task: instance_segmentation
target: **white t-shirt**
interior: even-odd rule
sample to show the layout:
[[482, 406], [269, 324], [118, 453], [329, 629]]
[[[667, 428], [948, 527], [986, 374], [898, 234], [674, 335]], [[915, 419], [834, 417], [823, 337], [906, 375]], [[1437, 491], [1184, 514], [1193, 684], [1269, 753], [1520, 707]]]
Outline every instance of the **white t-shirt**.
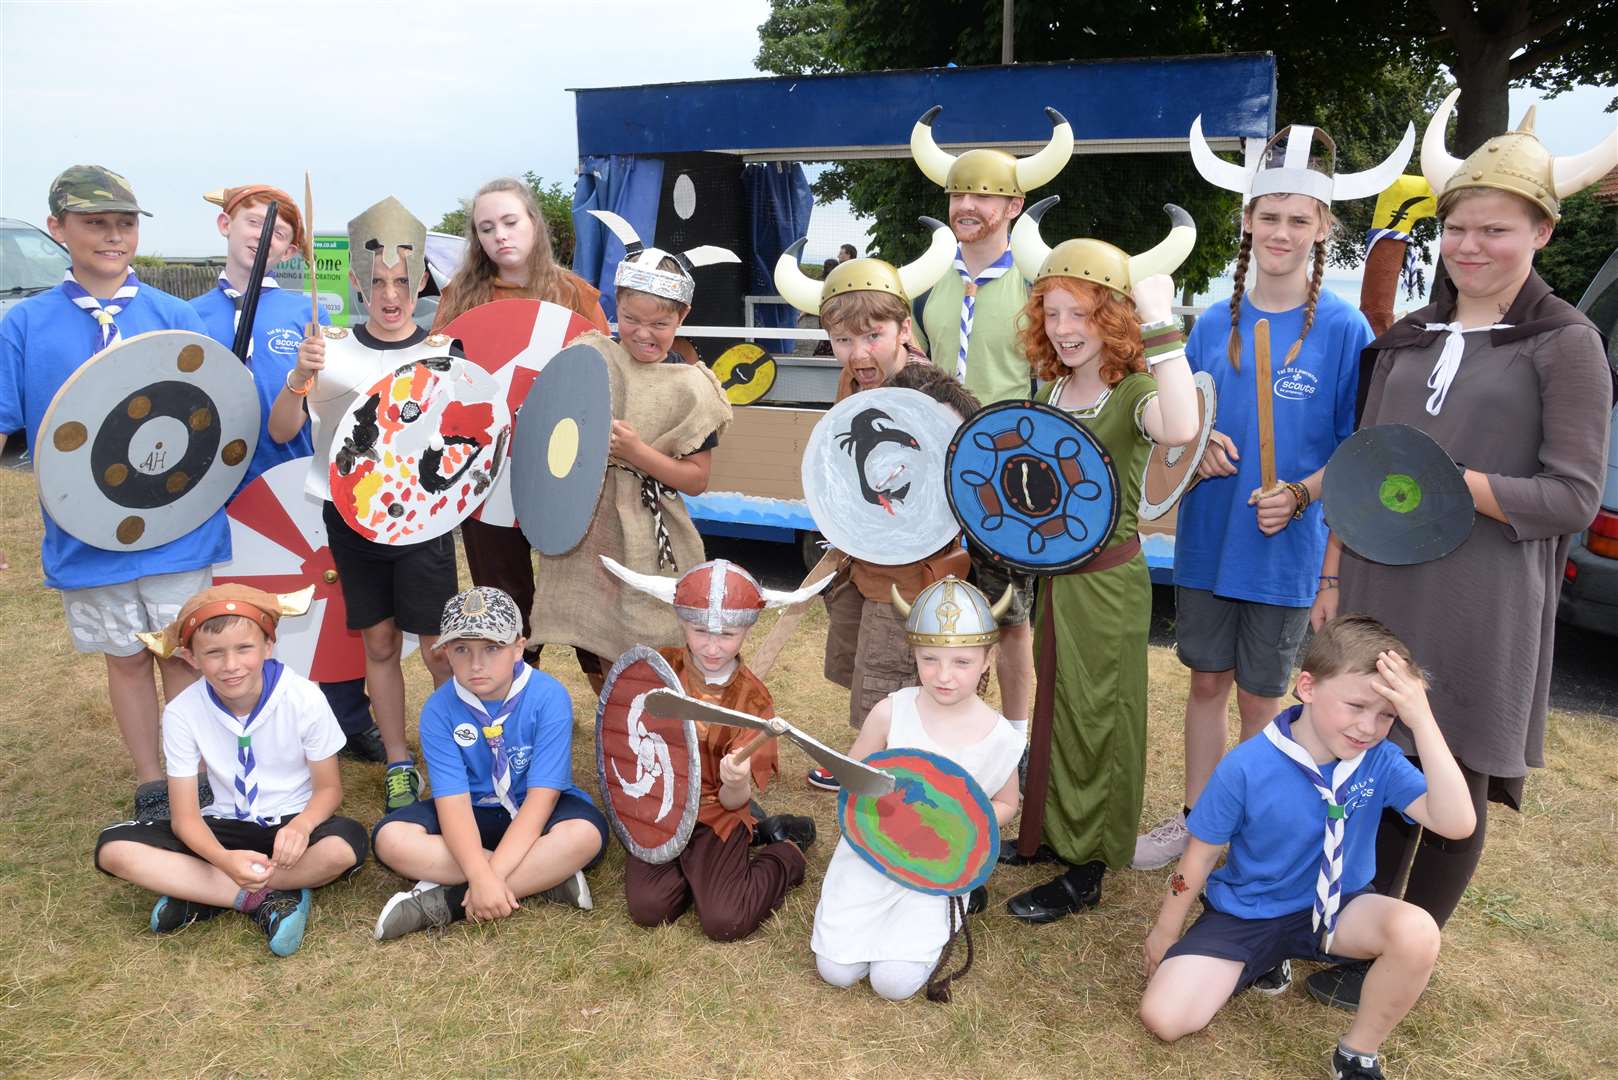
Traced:
[[[326, 759], [342, 748], [347, 741], [324, 695], [315, 684], [289, 669], [284, 669], [267, 702], [250, 729], [255, 764], [253, 774], [259, 789], [253, 815], [272, 822], [301, 813], [312, 796], [313, 787], [308, 762]], [[169, 776], [192, 777], [205, 762], [215, 801], [203, 809], [204, 816], [235, 818], [234, 784], [237, 768], [237, 737], [209, 692], [205, 680], [199, 679], [167, 704], [162, 719], [162, 738]]]

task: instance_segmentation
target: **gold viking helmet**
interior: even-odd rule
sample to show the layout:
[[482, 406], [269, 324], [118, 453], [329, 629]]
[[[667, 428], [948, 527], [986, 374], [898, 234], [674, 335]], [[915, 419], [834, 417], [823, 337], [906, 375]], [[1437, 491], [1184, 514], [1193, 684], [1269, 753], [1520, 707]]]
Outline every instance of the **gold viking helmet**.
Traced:
[[803, 274], [799, 259], [807, 238], [794, 242], [777, 260], [773, 278], [779, 294], [801, 312], [818, 316], [822, 303], [837, 295], [861, 291], [885, 292], [896, 296], [908, 306], [912, 299], [933, 286], [950, 268], [954, 260], [955, 240], [949, 226], [925, 216], [919, 220], [933, 231], [928, 249], [913, 262], [898, 267], [876, 258], [859, 258], [840, 263], [821, 283]]
[[1515, 129], [1489, 139], [1463, 161], [1448, 154], [1445, 144], [1446, 127], [1460, 92], [1458, 88], [1448, 95], [1426, 127], [1421, 148], [1421, 168], [1430, 186], [1438, 192], [1441, 216], [1452, 193], [1471, 188], [1490, 188], [1515, 194], [1539, 206], [1554, 222], [1560, 218], [1560, 201], [1602, 178], [1618, 164], [1618, 126], [1584, 154], [1559, 157], [1551, 155], [1534, 133], [1535, 109], [1531, 105]]
[[924, 174], [950, 194], [983, 194], [1022, 198], [1028, 191], [1046, 184], [1056, 177], [1072, 156], [1074, 140], [1071, 125], [1057, 110], [1046, 106], [1045, 112], [1054, 126], [1047, 146], [1031, 156], [1020, 159], [1004, 151], [991, 149], [973, 149], [956, 156], [941, 150], [933, 138], [932, 123], [943, 107], [935, 105], [921, 116], [912, 129], [910, 144], [913, 159]]
[[348, 223], [349, 253], [352, 274], [368, 304], [374, 263], [379, 259], [384, 267], [393, 268], [403, 262], [408, 277], [411, 301], [415, 300], [423, 283], [426, 266], [426, 226], [394, 197], [389, 196], [370, 207]]
[[906, 640], [913, 645], [941, 647], [962, 647], [995, 644], [1000, 636], [998, 620], [1009, 608], [1013, 599], [1013, 589], [1009, 584], [1000, 599], [991, 605], [985, 595], [974, 586], [953, 576], [948, 576], [923, 588], [913, 603], [906, 603], [894, 585], [890, 585], [891, 601], [894, 608], [905, 621]]
[[1172, 274], [1185, 260], [1193, 249], [1197, 236], [1194, 221], [1186, 211], [1174, 204], [1165, 204], [1164, 208], [1173, 222], [1168, 235], [1154, 247], [1138, 255], [1131, 255], [1110, 243], [1093, 239], [1069, 239], [1053, 249], [1045, 245], [1040, 232], [1040, 222], [1045, 213], [1060, 200], [1058, 196], [1051, 196], [1030, 207], [1017, 222], [1010, 237], [1010, 245], [1017, 268], [1025, 278], [1036, 282], [1050, 276], [1064, 276], [1093, 282], [1111, 289], [1126, 297], [1135, 283], [1157, 274]]

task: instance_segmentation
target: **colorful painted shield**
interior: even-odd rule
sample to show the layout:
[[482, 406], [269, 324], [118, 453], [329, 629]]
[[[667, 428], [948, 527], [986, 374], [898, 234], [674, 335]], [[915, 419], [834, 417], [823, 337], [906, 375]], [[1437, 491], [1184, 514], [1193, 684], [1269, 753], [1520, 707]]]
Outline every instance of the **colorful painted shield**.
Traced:
[[[466, 357], [490, 373], [505, 394], [509, 412], [515, 419], [535, 378], [553, 356], [579, 335], [595, 328], [587, 319], [563, 305], [528, 299], [495, 300], [466, 311], [441, 329], [441, 333], [459, 340]], [[510, 465], [502, 464], [488, 496], [469, 516], [492, 525], [512, 526], [518, 523], [512, 503]]]
[[[337, 572], [327, 543], [321, 501], [303, 490], [311, 459], [307, 457], [281, 463], [260, 475], [233, 499], [228, 507], [234, 558], [213, 568], [214, 583], [238, 582], [276, 593], [294, 592], [313, 585], [316, 596], [305, 615], [284, 617], [278, 626], [275, 654], [286, 666], [317, 683], [345, 681], [365, 677], [365, 656], [360, 634], [346, 626], [346, 606]], [[404, 653], [417, 649], [416, 634], [404, 634]]]
[[1411, 565], [1439, 559], [1458, 548], [1470, 535], [1476, 519], [1476, 506], [1461, 471], [1438, 443], [1423, 431], [1406, 425], [1389, 424], [1363, 428], [1341, 444], [1328, 461], [1321, 491], [1327, 523], [1351, 551], [1370, 561], [1391, 565]]
[[1117, 480], [1111, 455], [1084, 425], [1063, 411], [1038, 402], [1000, 402], [977, 413], [954, 434], [947, 454], [948, 494], [954, 513], [971, 540], [995, 561], [1025, 572], [1052, 576], [1076, 570], [1102, 551], [1116, 529], [1120, 511]]
[[559, 352], [530, 386], [528, 398], [518, 414], [513, 437], [511, 491], [517, 519], [532, 548], [547, 556], [562, 556], [577, 547], [591, 527], [605, 478], [612, 421], [610, 386], [607, 361], [598, 349], [587, 343], [578, 343]]
[[999, 846], [999, 828], [990, 798], [967, 772], [949, 758], [914, 748], [899, 747], [880, 750], [865, 758], [865, 763], [895, 776], [895, 790], [878, 798], [852, 797], [846, 790], [839, 795], [838, 825], [854, 850], [877, 871], [911, 890], [938, 895], [961, 895], [986, 882], [995, 867]]
[[838, 549], [854, 557], [877, 565], [899, 565], [916, 561], [937, 552], [959, 532], [944, 489], [945, 450], [959, 421], [951, 409], [914, 389], [882, 387], [854, 394], [833, 406], [812, 429], [802, 460], [801, 475], [805, 498], [818, 530]]
[[259, 402], [252, 375], [230, 349], [201, 334], [184, 331], [160, 331], [130, 337], [88, 360], [63, 384], [45, 412], [34, 451], [34, 470], [41, 504], [59, 527], [86, 544], [114, 551], [144, 550], [168, 543], [201, 526], [224, 505], [244, 476], [260, 431]]
[[612, 829], [629, 853], [651, 864], [672, 861], [683, 851], [695, 826], [701, 791], [701, 770], [697, 732], [693, 721], [656, 717], [644, 711], [642, 695], [658, 687], [680, 691], [680, 680], [661, 656], [649, 647], [637, 645], [625, 652], [609, 670], [599, 699], [596, 717], [596, 755], [599, 786]]
[[1194, 375], [1194, 384], [1198, 393], [1199, 433], [1195, 441], [1187, 445], [1171, 447], [1153, 446], [1144, 475], [1138, 517], [1142, 521], [1152, 521], [1163, 517], [1197, 481], [1196, 467], [1206, 449], [1215, 421], [1217, 396], [1214, 381], [1210, 374], [1198, 371]]
[[492, 376], [472, 362], [448, 356], [411, 362], [390, 371], [357, 398], [334, 432], [329, 469], [332, 502], [346, 522], [361, 536], [380, 543], [407, 544], [432, 539], [453, 529], [486, 497], [506, 457], [511, 424], [506, 400]]
[[769, 392], [776, 378], [777, 368], [773, 357], [755, 343], [740, 343], [725, 351], [714, 363], [713, 372], [719, 380], [728, 400], [734, 405], [747, 405], [759, 400]]

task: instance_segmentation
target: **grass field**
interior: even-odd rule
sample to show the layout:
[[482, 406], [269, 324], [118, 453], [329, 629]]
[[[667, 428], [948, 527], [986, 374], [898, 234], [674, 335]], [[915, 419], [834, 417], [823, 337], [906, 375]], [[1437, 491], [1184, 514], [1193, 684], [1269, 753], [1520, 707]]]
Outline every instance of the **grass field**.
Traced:
[[[837, 991], [819, 982], [807, 944], [821, 877], [835, 838], [834, 799], [803, 784], [804, 757], [783, 749], [784, 780], [762, 800], [770, 810], [813, 814], [820, 830], [806, 883], [751, 940], [724, 946], [705, 941], [692, 918], [651, 933], [633, 926], [624, 911], [619, 847], [594, 874], [595, 912], [536, 905], [499, 924], [420, 934], [381, 946], [369, 937], [378, 908], [402, 883], [372, 864], [352, 882], [320, 891], [303, 950], [277, 961], [249, 922], [230, 916], [160, 939], [145, 930], [152, 896], [94, 872], [89, 857], [98, 830], [131, 809], [131, 773], [109, 714], [102, 661], [71, 651], [57, 594], [42, 589], [37, 559], [40, 524], [29, 475], [0, 470], [0, 543], [13, 565], [0, 579], [0, 1076], [686, 1076], [1319, 1077], [1347, 1015], [1316, 1006], [1298, 986], [1281, 998], [1238, 997], [1206, 1032], [1169, 1047], [1154, 1042], [1133, 1017], [1141, 989], [1140, 943], [1155, 913], [1166, 872], [1109, 874], [1100, 908], [1043, 928], [1027, 928], [1002, 913], [1005, 898], [1049, 873], [1045, 867], [1003, 869], [991, 883], [991, 914], [976, 921], [977, 963], [950, 1005], [884, 1003], [865, 990]], [[1447, 928], [1439, 968], [1424, 998], [1385, 1049], [1389, 1077], [1593, 1077], [1618, 1075], [1615, 866], [1618, 729], [1608, 717], [1553, 715], [1545, 769], [1532, 777], [1522, 815], [1496, 809], [1476, 885]], [[845, 695], [819, 675], [824, 622], [818, 610], [805, 619], [769, 682], [781, 712], [835, 745], [847, 742]], [[1187, 678], [1169, 650], [1152, 649], [1147, 821], [1165, 814], [1179, 798], [1179, 724]], [[582, 785], [593, 789], [592, 696], [565, 649], [547, 651], [545, 668], [568, 684], [576, 705], [575, 766]], [[344, 762], [345, 812], [368, 823], [380, 815], [381, 768]], [[423, 698], [426, 674], [409, 660], [412, 706]]]

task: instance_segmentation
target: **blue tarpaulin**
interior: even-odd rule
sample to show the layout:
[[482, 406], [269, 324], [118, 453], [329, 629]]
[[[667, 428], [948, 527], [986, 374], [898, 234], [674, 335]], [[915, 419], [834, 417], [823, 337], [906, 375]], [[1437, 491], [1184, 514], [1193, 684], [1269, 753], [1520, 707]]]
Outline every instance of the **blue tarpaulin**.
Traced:
[[[744, 169], [743, 183], [751, 213], [749, 224], [752, 250], [749, 271], [749, 290], [752, 295], [774, 295], [776, 291], [773, 278], [775, 263], [783, 251], [795, 241], [807, 234], [813, 203], [813, 195], [802, 167], [795, 163], [754, 163]], [[756, 306], [754, 325], [791, 327], [796, 325], [797, 311], [787, 303]], [[792, 342], [764, 339], [758, 343], [767, 351], [785, 353], [792, 352]]]
[[575, 235], [573, 271], [602, 289], [601, 305], [608, 319], [616, 321], [615, 300], [611, 286], [614, 272], [624, 253], [624, 246], [604, 225], [586, 212], [592, 209], [613, 211], [629, 222], [648, 246], [655, 242], [658, 200], [664, 164], [659, 158], [611, 155], [582, 157], [573, 200]]

